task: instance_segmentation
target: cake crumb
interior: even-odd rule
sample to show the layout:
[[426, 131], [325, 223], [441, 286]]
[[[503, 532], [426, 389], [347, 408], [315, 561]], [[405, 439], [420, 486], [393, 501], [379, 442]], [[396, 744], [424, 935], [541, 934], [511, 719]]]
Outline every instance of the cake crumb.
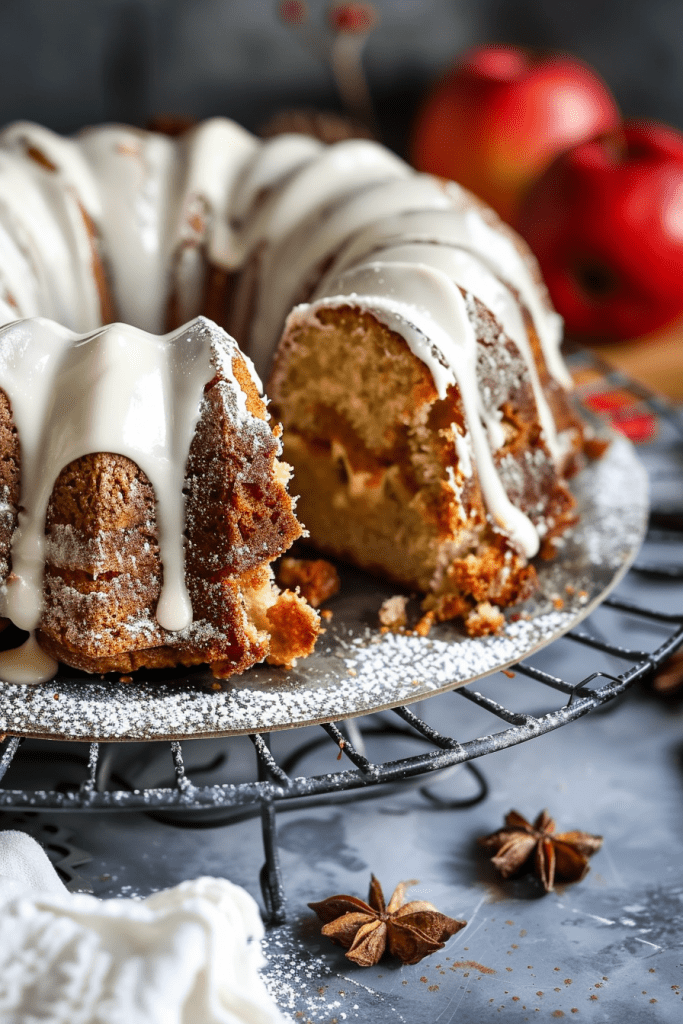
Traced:
[[485, 601], [477, 605], [466, 618], [465, 625], [468, 635], [473, 636], [483, 636], [500, 632], [505, 622], [504, 617], [500, 611], [489, 602]]
[[381, 626], [388, 630], [396, 631], [407, 626], [407, 618], [406, 607], [408, 599], [404, 596], [400, 595], [394, 595], [384, 601], [379, 610], [379, 619]]
[[317, 608], [340, 590], [340, 580], [336, 568], [329, 562], [323, 559], [312, 560], [287, 557], [281, 560], [277, 573], [277, 584], [284, 589], [294, 589], [298, 587], [299, 591], [313, 608]]
[[596, 460], [602, 457], [609, 446], [609, 440], [595, 436], [585, 436], [583, 443], [583, 450], [586, 457], [591, 461]]
[[432, 610], [426, 612], [420, 619], [416, 625], [414, 631], [418, 635], [424, 637], [428, 636], [436, 617], [436, 612]]

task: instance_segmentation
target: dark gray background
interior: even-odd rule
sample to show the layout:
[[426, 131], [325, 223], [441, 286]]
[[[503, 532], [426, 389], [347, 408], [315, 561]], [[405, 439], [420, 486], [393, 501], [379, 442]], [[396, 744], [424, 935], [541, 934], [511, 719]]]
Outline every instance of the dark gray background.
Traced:
[[[481, 760], [492, 790], [488, 800], [466, 813], [435, 812], [409, 788], [387, 800], [299, 810], [282, 817], [279, 836], [291, 924], [269, 932], [268, 951], [276, 997], [292, 1019], [371, 1021], [377, 1024], [488, 1024], [493, 1021], [573, 1019], [651, 1024], [676, 1024], [681, 1018], [681, 933], [683, 833], [680, 816], [683, 703], [657, 703], [648, 692], [630, 692], [619, 705], [550, 735]], [[275, 4], [258, 0], [0, 0], [0, 123], [17, 118], [33, 118], [63, 132], [109, 118], [141, 123], [158, 111], [232, 115], [253, 128], [284, 104], [336, 102], [328, 74], [276, 20]], [[383, 20], [366, 53], [370, 80], [387, 137], [398, 146], [425, 84], [459, 51], [477, 42], [503, 40], [570, 49], [595, 65], [610, 84], [625, 114], [654, 116], [683, 128], [683, 3], [670, 0], [630, 3], [590, 0], [376, 0]], [[200, 874], [227, 874], [258, 897], [259, 827], [256, 819], [202, 833], [180, 831], [142, 817], [117, 815], [92, 817], [56, 817], [92, 859], [82, 870], [100, 896], [142, 894]], [[389, 890], [399, 878], [416, 877], [441, 909], [472, 922], [443, 952], [412, 968], [353, 969], [336, 948], [322, 944], [305, 903], [338, 890], [364, 895], [373, 868]], [[559, 825], [605, 833], [605, 845], [585, 882], [545, 898], [531, 898], [517, 887], [502, 888], [475, 849], [474, 837], [497, 827], [510, 806], [534, 815], [545, 803], [557, 814]], [[562, 641], [540, 654], [539, 667], [575, 680], [604, 663]], [[681, 446], [679, 441], [649, 467], [655, 483], [670, 485], [667, 501], [680, 498]], [[442, 710], [456, 699], [443, 696], [424, 707], [426, 720], [451, 734], [482, 735], [462, 717], [453, 723]], [[639, 580], [637, 598], [672, 609], [680, 605], [666, 589]], [[189, 767], [208, 759], [209, 749], [186, 743]], [[628, 618], [613, 639], [626, 645], [635, 641]], [[467, 972], [458, 965], [469, 959], [485, 965], [488, 973]], [[42, 814], [19, 824], [23, 829], [53, 822]], [[324, 751], [320, 771], [336, 770], [335, 756]], [[504, 700], [512, 681], [501, 677], [495, 684]], [[607, 672], [623, 671], [621, 661], [605, 661]], [[9, 814], [1, 816], [0, 827], [18, 827]], [[649, 647], [662, 641], [657, 625]]]
[[[282, 105], [317, 102], [332, 107], [336, 101], [328, 71], [279, 20], [272, 0], [0, 0], [0, 124], [18, 118], [32, 118], [60, 131], [72, 131], [85, 124], [113, 119], [142, 124], [152, 113], [181, 112], [196, 116], [227, 114], [254, 128]], [[375, 0], [382, 19], [366, 50], [366, 65], [386, 139], [400, 149], [410, 115], [428, 82], [459, 52], [476, 43], [500, 40], [573, 51], [594, 65], [606, 79], [626, 115], [656, 117], [683, 128], [683, 5], [677, 0], [552, 0]], [[312, 19], [322, 25], [327, 2], [310, 0]]]

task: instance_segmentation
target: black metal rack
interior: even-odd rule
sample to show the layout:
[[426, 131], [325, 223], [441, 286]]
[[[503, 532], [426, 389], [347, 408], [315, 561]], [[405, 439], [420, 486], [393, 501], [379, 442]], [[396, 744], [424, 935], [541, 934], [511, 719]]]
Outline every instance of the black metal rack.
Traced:
[[[100, 757], [100, 744], [90, 743], [86, 776], [75, 791], [0, 789], [0, 810], [27, 811], [134, 811], [183, 813], [255, 808], [261, 816], [265, 860], [260, 877], [268, 921], [276, 925], [285, 921], [285, 898], [278, 853], [276, 811], [296, 801], [309, 800], [331, 794], [362, 790], [426, 776], [550, 732], [614, 700], [630, 687], [652, 675], [683, 643], [683, 614], [659, 612], [618, 599], [607, 599], [605, 607], [656, 622], [672, 631], [654, 651], [629, 650], [577, 630], [568, 634], [570, 640], [631, 663], [624, 672], [614, 677], [598, 670], [574, 685], [523, 662], [514, 667], [514, 671], [563, 696], [562, 706], [541, 716], [515, 712], [470, 685], [452, 691], [453, 698], [469, 700], [507, 725], [506, 729], [464, 741], [439, 733], [406, 706], [383, 713], [400, 718], [401, 731], [427, 742], [431, 749], [416, 755], [382, 763], [373, 763], [362, 753], [362, 731], [354, 720], [336, 725], [330, 721], [319, 726], [351, 765], [348, 769], [316, 776], [292, 778], [271, 753], [268, 733], [249, 736], [255, 750], [258, 773], [256, 781], [233, 784], [195, 785], [187, 775], [180, 742], [169, 744], [176, 779], [173, 787], [141, 789], [109, 787]], [[9, 737], [0, 760], [0, 783], [25, 741], [22, 737]], [[683, 569], [660, 567], [667, 577], [683, 578]], [[635, 566], [632, 572], [654, 573], [658, 568], [650, 565]]]
[[[424, 795], [441, 806], [469, 806], [486, 794], [486, 783], [471, 761], [555, 730], [613, 701], [635, 684], [652, 676], [683, 644], [683, 612], [661, 612], [642, 604], [610, 597], [601, 607], [654, 624], [668, 635], [653, 651], [628, 649], [580, 629], [569, 632], [565, 639], [627, 663], [628, 667], [616, 676], [597, 669], [574, 685], [524, 661], [514, 666], [514, 671], [537, 684], [546, 696], [550, 690], [561, 696], [560, 706], [542, 715], [511, 711], [498, 701], [468, 684], [452, 691], [453, 700], [465, 699], [507, 725], [505, 729], [464, 741], [441, 733], [404, 705], [382, 713], [381, 730], [367, 724], [367, 719], [352, 719], [336, 724], [332, 720], [319, 726], [324, 735], [304, 742], [279, 764], [271, 751], [269, 733], [251, 735], [257, 769], [255, 780], [246, 782], [196, 785], [187, 774], [180, 741], [169, 743], [175, 779], [173, 786], [141, 788], [112, 774], [111, 764], [98, 743], [90, 744], [87, 758], [81, 758], [86, 776], [73, 788], [38, 790], [2, 788], [2, 781], [24, 744], [32, 744], [19, 736], [7, 737], [0, 761], [0, 811], [78, 811], [139, 811], [168, 820], [208, 813], [209, 824], [225, 824], [225, 816], [216, 821], [217, 813], [260, 814], [265, 858], [260, 878], [268, 923], [277, 925], [285, 921], [285, 896], [277, 844], [277, 811], [327, 797], [360, 793], [435, 776], [443, 770], [464, 763], [480, 781], [480, 795], [470, 800], [443, 802], [422, 787]], [[363, 735], [388, 729], [427, 744], [428, 749], [416, 755], [373, 764], [365, 755]], [[291, 771], [306, 753], [329, 740], [351, 765], [343, 771], [292, 778]], [[683, 564], [637, 562], [630, 573], [665, 580], [676, 587], [676, 607], [683, 608]], [[650, 532], [678, 542], [683, 531], [680, 509], [655, 509], [650, 518]], [[683, 436], [682, 417], [641, 389], [631, 388], [658, 415], [673, 424], [676, 434]], [[613, 375], [615, 386], [624, 387], [622, 375]], [[494, 675], [477, 684], [484, 689]]]

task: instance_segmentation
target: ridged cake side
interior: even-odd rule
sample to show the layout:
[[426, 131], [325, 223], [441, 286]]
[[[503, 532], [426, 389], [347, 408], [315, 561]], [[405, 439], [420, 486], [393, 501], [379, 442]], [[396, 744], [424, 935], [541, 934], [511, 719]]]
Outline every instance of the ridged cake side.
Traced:
[[[76, 350], [88, 349], [93, 380], [77, 382], [78, 390], [92, 390], [93, 409], [76, 409], [70, 426], [63, 419], [71, 403], [68, 389], [56, 422], [51, 422], [51, 405], [42, 428], [66, 437], [56, 444], [53, 465], [82, 449], [87, 453], [67, 462], [50, 489], [49, 471], [22, 432], [22, 413], [15, 432], [11, 420], [13, 374], [6, 366], [0, 375], [11, 396], [4, 403], [3, 433], [18, 440], [21, 481], [18, 502], [14, 464], [8, 451], [10, 507], [22, 507], [3, 585], [6, 613], [23, 628], [33, 629], [22, 595], [34, 585], [40, 589], [35, 624], [41, 649], [51, 657], [90, 672], [129, 671], [139, 668], [209, 663], [217, 676], [232, 675], [267, 657], [281, 665], [311, 652], [318, 628], [318, 617], [297, 595], [282, 595], [274, 585], [269, 564], [301, 534], [286, 487], [290, 469], [279, 461], [280, 443], [270, 424], [251, 372], [232, 339], [202, 319], [163, 340], [117, 325], [90, 336], [74, 336], [55, 325], [54, 340], [65, 346], [55, 374], [56, 387], [66, 388], [62, 372]], [[108, 360], [119, 346], [132, 339], [133, 346], [123, 356], [141, 365], [131, 367], [131, 394], [127, 394], [125, 373], [114, 401], [121, 404], [122, 435], [132, 428], [144, 449], [138, 460], [114, 450], [87, 451], [108, 437], [109, 424], [93, 425], [92, 435], [80, 436], [81, 421], [95, 419]], [[190, 448], [184, 450], [174, 421], [183, 402], [161, 390], [158, 412], [170, 405], [171, 421], [144, 412], [144, 425], [134, 417], [142, 402], [153, 408], [157, 377], [180, 377], [183, 392], [191, 375], [199, 373], [196, 417], [188, 398]], [[21, 545], [44, 520], [45, 570], [32, 578]], [[174, 513], [181, 517], [181, 580], [174, 581], [168, 557], [178, 546], [161, 528], [174, 522]], [[50, 323], [42, 320], [37, 328], [29, 321], [4, 330], [28, 336], [26, 358], [31, 358], [31, 334], [39, 329], [49, 347]], [[40, 492], [48, 486], [45, 517], [41, 521]], [[193, 348], [191, 354], [173, 356], [179, 345]], [[189, 598], [189, 612], [183, 613], [182, 592]], [[22, 392], [16, 391], [17, 410], [22, 410]], [[36, 493], [31, 488], [31, 477], [41, 483]], [[12, 369], [20, 373], [22, 360], [18, 357]], [[144, 364], [148, 379], [136, 374]], [[169, 470], [169, 458], [179, 465]]]

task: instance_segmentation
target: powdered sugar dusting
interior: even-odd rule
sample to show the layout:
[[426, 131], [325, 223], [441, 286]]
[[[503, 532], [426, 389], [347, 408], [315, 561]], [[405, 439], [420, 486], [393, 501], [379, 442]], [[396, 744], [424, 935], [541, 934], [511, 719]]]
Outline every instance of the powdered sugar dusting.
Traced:
[[[269, 931], [263, 944], [268, 963], [261, 976], [271, 997], [283, 1012], [286, 1019], [296, 1022], [339, 1022], [366, 1021], [368, 1008], [388, 1009], [397, 1024], [408, 1024], [407, 1019], [397, 1008], [398, 1000], [395, 995], [379, 992], [358, 980], [333, 970], [324, 957], [311, 954], [310, 945], [301, 941], [292, 927], [287, 925]], [[359, 999], [359, 989], [363, 990], [362, 1005]]]
[[59, 678], [29, 691], [23, 686], [7, 685], [0, 688], [0, 733], [114, 740], [181, 738], [268, 731], [362, 714], [384, 707], [408, 703], [470, 681], [520, 660], [576, 625], [621, 577], [637, 552], [645, 531], [647, 487], [645, 474], [627, 440], [616, 437], [605, 457], [579, 476], [576, 487], [581, 520], [554, 561], [538, 565], [541, 588], [533, 602], [511, 612], [501, 635], [474, 639], [466, 637], [452, 624], [441, 625], [425, 637], [378, 632], [378, 611], [393, 587], [356, 570], [341, 567], [342, 589], [331, 605], [333, 616], [313, 655], [290, 671], [261, 665], [213, 690], [216, 682], [206, 670], [189, 670], [172, 681], [156, 682]]

